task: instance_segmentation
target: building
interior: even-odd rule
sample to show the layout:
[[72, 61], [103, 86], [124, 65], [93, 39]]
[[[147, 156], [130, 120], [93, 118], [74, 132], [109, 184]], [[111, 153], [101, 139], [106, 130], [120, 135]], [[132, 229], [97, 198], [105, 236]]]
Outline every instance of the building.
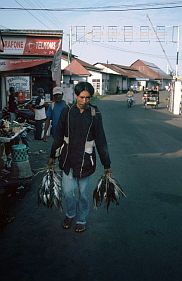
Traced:
[[148, 88], [159, 86], [161, 90], [163, 90], [168, 86], [172, 79], [172, 77], [164, 72], [159, 67], [152, 63], [148, 62], [139, 59], [132, 63], [130, 67], [138, 70], [142, 73], [150, 78], [146, 86]]
[[99, 63], [93, 64], [102, 70], [102, 72], [103, 72], [107, 74], [107, 92], [110, 93], [120, 93], [125, 92], [131, 87], [136, 88], [139, 92], [143, 87], [149, 79], [149, 77], [143, 73], [142, 73], [136, 69], [130, 67], [117, 64]]
[[46, 94], [49, 96], [54, 85], [52, 77], [53, 72], [52, 63], [56, 53], [62, 48], [62, 40], [63, 32], [56, 30], [49, 31], [45, 30], [1, 30], [1, 35], [3, 39], [4, 47], [2, 52], [0, 52], [0, 108], [3, 108], [7, 104], [9, 93], [9, 87], [13, 86], [18, 95], [21, 91], [25, 99], [29, 99], [36, 94], [36, 89], [40, 87], [44, 89]]

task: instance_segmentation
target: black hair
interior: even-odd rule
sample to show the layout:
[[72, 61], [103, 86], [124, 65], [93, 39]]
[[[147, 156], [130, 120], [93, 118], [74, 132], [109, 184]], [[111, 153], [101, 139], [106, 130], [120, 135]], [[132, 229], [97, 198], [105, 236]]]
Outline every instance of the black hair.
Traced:
[[90, 94], [91, 98], [94, 94], [94, 87], [88, 82], [82, 82], [84, 81], [80, 82], [77, 84], [76, 85], [74, 89], [75, 91], [76, 96], [79, 96], [82, 91], [86, 91]]
[[10, 93], [15, 93], [15, 88], [14, 87], [10, 87], [9, 90]]
[[37, 91], [38, 94], [44, 94], [44, 89], [42, 88], [38, 88]]

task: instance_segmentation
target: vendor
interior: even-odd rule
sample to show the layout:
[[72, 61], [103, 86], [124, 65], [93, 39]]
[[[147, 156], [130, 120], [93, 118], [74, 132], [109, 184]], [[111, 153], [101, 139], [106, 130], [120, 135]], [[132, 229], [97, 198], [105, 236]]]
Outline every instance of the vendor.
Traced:
[[38, 88], [37, 91], [37, 97], [35, 101], [35, 105], [33, 105], [33, 106], [35, 113], [35, 132], [34, 139], [37, 140], [41, 140], [42, 138], [43, 123], [45, 122], [46, 118], [45, 102], [44, 95], [44, 89], [42, 88]]

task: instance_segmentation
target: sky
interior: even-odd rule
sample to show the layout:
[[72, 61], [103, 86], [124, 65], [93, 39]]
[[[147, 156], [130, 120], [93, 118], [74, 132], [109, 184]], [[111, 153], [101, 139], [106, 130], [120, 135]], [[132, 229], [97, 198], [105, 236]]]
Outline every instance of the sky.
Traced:
[[[155, 64], [164, 71], [178, 71], [178, 75], [182, 76], [182, 37], [181, 33], [182, 21], [182, 1], [176, 0], [156, 1], [158, 0], [129, 0], [123, 4], [123, 1], [111, 0], [109, 2], [96, 0], [89, 1], [85, 0], [74, 1], [68, 0], [64, 1], [56, 0], [0, 0], [0, 29], [16, 29], [57, 30], [63, 30], [63, 50], [68, 52], [71, 41], [72, 53], [80, 59], [92, 64], [99, 62], [106, 63], [112, 63], [129, 66], [134, 62], [139, 59]], [[177, 53], [179, 54], [179, 59], [178, 64], [176, 63]], [[26, 10], [30, 8], [41, 10]], [[26, 8], [23, 10], [18, 10], [18, 8]], [[179, 38], [177, 35], [179, 25]], [[13, 10], [6, 8], [14, 8]]]

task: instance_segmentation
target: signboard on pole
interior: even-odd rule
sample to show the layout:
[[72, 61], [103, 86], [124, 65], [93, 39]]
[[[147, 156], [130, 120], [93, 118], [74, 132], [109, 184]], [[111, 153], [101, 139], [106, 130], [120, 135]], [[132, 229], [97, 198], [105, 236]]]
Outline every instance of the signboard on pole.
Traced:
[[61, 63], [62, 47], [62, 41], [60, 40], [57, 50], [54, 56], [51, 68], [52, 74], [52, 80], [56, 82], [56, 86], [60, 86], [61, 82]]

